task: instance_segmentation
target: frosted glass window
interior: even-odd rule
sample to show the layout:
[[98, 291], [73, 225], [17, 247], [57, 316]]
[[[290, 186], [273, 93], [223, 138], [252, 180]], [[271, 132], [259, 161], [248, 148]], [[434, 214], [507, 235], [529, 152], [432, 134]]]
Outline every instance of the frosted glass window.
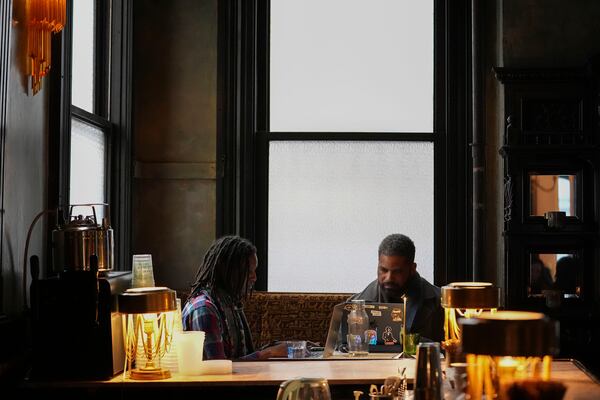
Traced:
[[375, 279], [378, 262], [377, 250], [382, 238], [391, 233], [404, 233], [415, 242], [417, 270], [424, 278], [433, 282], [433, 144], [428, 142], [272, 141], [269, 148], [268, 291], [339, 292], [358, 292]]
[[434, 12], [432, 0], [271, 0], [270, 58], [270, 131], [415, 132], [433, 132], [433, 30]]
[[[76, 119], [71, 119], [71, 126], [70, 193], [70, 204], [95, 203], [105, 202], [106, 181], [105, 177], [106, 163], [106, 136], [103, 131], [95, 127], [82, 122]], [[102, 216], [101, 209], [96, 207], [99, 219]], [[89, 216], [89, 207], [84, 214]]]
[[73, 5], [72, 74], [72, 104], [93, 114], [94, 97], [95, 53], [95, 0], [74, 0]]

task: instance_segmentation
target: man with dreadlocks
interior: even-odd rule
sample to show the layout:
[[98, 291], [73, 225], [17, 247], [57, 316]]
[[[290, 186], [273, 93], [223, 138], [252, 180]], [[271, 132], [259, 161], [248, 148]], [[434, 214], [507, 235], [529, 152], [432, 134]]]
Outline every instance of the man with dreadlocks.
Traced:
[[285, 343], [254, 352], [250, 330], [242, 306], [242, 301], [248, 297], [256, 280], [257, 257], [255, 246], [249, 241], [238, 236], [225, 236], [214, 241], [208, 250], [198, 271], [188, 299], [182, 311], [182, 319], [184, 330], [200, 330], [205, 332], [204, 359], [264, 359], [287, 356], [287, 348]]

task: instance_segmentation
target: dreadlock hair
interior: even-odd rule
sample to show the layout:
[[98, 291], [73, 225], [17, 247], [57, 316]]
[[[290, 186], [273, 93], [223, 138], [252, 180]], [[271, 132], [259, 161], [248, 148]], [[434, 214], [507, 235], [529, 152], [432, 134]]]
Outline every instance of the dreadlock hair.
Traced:
[[214, 241], [209, 248], [204, 256], [203, 261], [196, 274], [195, 281], [191, 288], [190, 296], [194, 296], [197, 291], [202, 288], [214, 289], [218, 289], [222, 290], [231, 296], [234, 301], [240, 301], [249, 294], [249, 289], [247, 285], [250, 265], [249, 260], [252, 255], [256, 254], [256, 248], [249, 240], [236, 236], [224, 236]]

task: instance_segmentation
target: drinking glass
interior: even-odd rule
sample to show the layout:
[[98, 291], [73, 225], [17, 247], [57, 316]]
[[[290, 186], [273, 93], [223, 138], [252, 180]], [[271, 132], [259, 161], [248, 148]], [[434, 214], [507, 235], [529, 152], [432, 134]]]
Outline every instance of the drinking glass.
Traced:
[[417, 351], [417, 345], [419, 344], [420, 338], [420, 334], [416, 333], [409, 333], [404, 335], [403, 339], [403, 352], [408, 355], [415, 355]]
[[287, 341], [288, 358], [292, 359], [301, 358], [305, 358], [307, 350], [307, 348], [306, 341]]
[[287, 400], [291, 399], [298, 400], [331, 400], [330, 390], [326, 379], [318, 378], [299, 378], [286, 381], [281, 384], [277, 396], [277, 400]]

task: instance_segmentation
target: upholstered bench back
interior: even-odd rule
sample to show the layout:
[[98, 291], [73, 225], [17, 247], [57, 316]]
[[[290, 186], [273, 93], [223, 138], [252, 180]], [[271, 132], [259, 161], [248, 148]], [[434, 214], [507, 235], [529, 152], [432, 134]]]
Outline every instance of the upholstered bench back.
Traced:
[[252, 332], [254, 345], [257, 349], [264, 345], [276, 340], [285, 340], [294, 339], [307, 340], [320, 343], [324, 346], [326, 340], [329, 323], [334, 306], [347, 300], [350, 294], [312, 293], [266, 292], [254, 292], [245, 305], [244, 310]]

